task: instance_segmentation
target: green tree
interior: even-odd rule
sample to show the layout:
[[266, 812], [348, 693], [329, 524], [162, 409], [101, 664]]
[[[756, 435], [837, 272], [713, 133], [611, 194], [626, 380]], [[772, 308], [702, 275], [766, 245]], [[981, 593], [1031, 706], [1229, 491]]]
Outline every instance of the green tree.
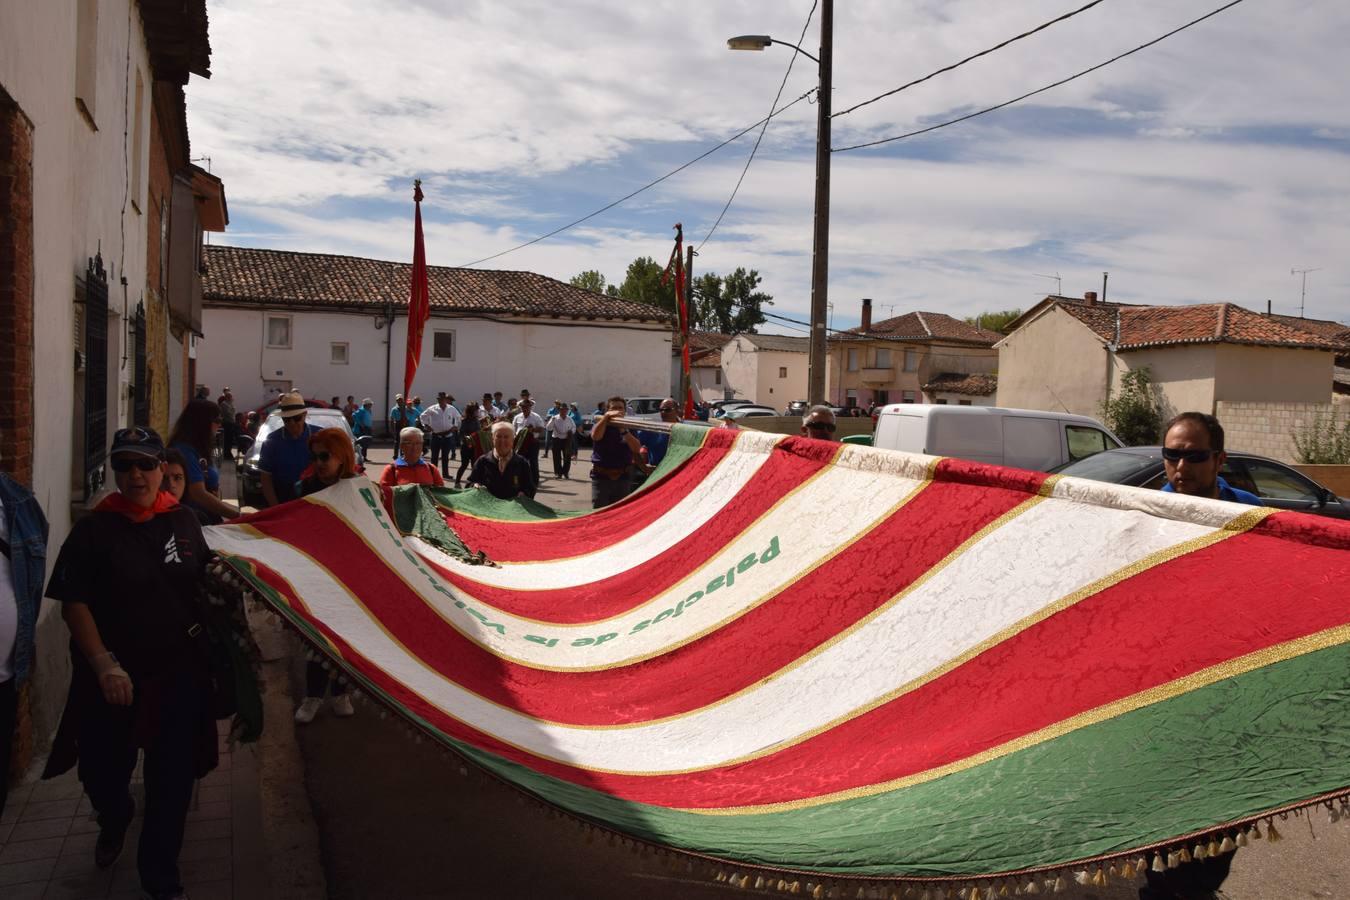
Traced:
[[1148, 366], [1126, 372], [1121, 378], [1121, 387], [1116, 396], [1107, 398], [1102, 407], [1102, 420], [1127, 446], [1154, 445], [1161, 440], [1162, 417], [1156, 389], [1151, 381], [1151, 373]]
[[964, 319], [968, 323], [995, 332], [1006, 334], [1006, 327], [1023, 314], [1021, 309], [1010, 309], [983, 313]]
[[772, 295], [756, 290], [762, 279], [757, 271], [738, 267], [731, 274], [724, 277], [709, 273], [696, 277], [694, 284], [694, 322], [704, 329], [733, 334], [755, 333], [755, 329], [766, 321], [762, 308], [773, 303]]
[[578, 288], [598, 293], [605, 293], [609, 286], [606, 277], [597, 270], [586, 270], [568, 279], [571, 285]]
[[1299, 461], [1304, 464], [1318, 464], [1341, 465], [1350, 464], [1350, 419], [1340, 423], [1334, 409], [1325, 417], [1322, 411], [1315, 412], [1312, 420], [1291, 433]]
[[635, 259], [627, 268], [624, 281], [617, 288], [617, 296], [632, 301], [651, 304], [673, 314], [676, 309], [674, 290], [674, 278], [669, 279], [665, 285], [660, 284], [664, 268], [651, 258], [645, 256]]

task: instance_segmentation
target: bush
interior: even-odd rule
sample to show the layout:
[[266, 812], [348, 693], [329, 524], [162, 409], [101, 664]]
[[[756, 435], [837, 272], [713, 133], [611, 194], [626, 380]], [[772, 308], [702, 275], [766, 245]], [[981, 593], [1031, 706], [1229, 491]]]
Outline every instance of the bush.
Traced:
[[1309, 423], [1291, 433], [1299, 461], [1304, 464], [1350, 464], [1350, 419], [1340, 423], [1334, 409], [1325, 416], [1322, 411], [1316, 412]]
[[1121, 378], [1121, 388], [1115, 397], [1108, 398], [1102, 405], [1102, 417], [1105, 424], [1128, 446], [1158, 444], [1161, 438], [1162, 416], [1156, 390], [1152, 382], [1149, 367], [1144, 367], [1126, 372]]

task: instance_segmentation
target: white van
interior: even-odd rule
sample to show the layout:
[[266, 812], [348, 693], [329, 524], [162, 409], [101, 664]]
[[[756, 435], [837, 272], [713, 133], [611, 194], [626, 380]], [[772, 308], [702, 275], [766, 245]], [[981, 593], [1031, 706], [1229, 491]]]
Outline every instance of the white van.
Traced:
[[1041, 471], [1123, 445], [1102, 423], [1089, 417], [1072, 414], [992, 407], [937, 405], [893, 404], [880, 409], [872, 446], [906, 452], [953, 457], [986, 463]]

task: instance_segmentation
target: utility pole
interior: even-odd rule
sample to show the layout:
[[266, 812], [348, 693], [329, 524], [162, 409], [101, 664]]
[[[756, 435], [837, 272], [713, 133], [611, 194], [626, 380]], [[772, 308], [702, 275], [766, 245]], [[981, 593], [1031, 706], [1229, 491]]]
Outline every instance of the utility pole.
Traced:
[[821, 7], [818, 107], [818, 123], [811, 307], [808, 364], [808, 401], [812, 406], [826, 401], [826, 361], [827, 357], [826, 326], [828, 295], [828, 257], [829, 245], [832, 61], [833, 0], [822, 0]]
[[1291, 276], [1297, 274], [1301, 275], [1300, 318], [1304, 318], [1304, 308], [1306, 297], [1306, 286], [1307, 276], [1309, 273], [1322, 270], [1319, 268], [1311, 268], [1299, 269], [1291, 268], [1290, 272]]

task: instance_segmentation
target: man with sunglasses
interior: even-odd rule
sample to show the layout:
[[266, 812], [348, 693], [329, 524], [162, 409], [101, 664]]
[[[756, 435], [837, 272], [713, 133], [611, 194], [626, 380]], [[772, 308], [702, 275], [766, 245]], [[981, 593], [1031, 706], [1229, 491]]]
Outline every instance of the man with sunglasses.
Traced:
[[282, 419], [283, 427], [269, 433], [260, 452], [259, 463], [261, 486], [267, 505], [272, 507], [296, 498], [295, 486], [310, 463], [309, 439], [319, 428], [306, 424], [307, 408], [303, 396], [298, 392], [287, 392], [279, 397], [279, 414]]
[[1161, 488], [1165, 491], [1261, 506], [1261, 500], [1255, 494], [1230, 486], [1219, 474], [1226, 459], [1224, 448], [1224, 430], [1216, 417], [1198, 412], [1182, 412], [1167, 423], [1162, 451], [1167, 482]]
[[836, 441], [836, 416], [830, 407], [823, 405], [817, 405], [808, 409], [802, 420], [801, 435], [828, 441]]

